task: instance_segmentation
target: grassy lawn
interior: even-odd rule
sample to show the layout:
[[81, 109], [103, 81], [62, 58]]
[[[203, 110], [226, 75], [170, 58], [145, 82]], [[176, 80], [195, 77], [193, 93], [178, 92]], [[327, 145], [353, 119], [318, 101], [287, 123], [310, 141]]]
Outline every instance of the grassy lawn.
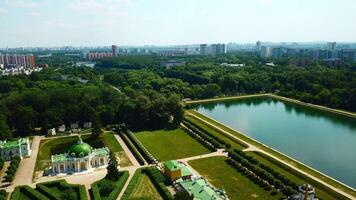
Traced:
[[196, 125], [211, 133], [216, 136], [220, 137], [222, 139], [226, 142], [230, 144], [231, 144], [232, 148], [241, 149], [241, 150], [245, 148], [246, 148], [246, 146], [233, 140], [217, 131], [213, 129], [201, 122], [190, 116], [186, 115], [185, 118], [189, 120], [195, 124]]
[[175, 159], [179, 159], [188, 157], [195, 156], [207, 153], [210, 153], [210, 151], [200, 144], [190, 136], [182, 129], [178, 128], [179, 129], [169, 130], [147, 131], [139, 132], [135, 134], [137, 137], [143, 144], [158, 160], [163, 161]]
[[275, 196], [270, 195], [270, 191], [266, 191], [262, 188], [255, 184], [250, 180], [225, 163], [226, 157], [211, 157], [197, 160], [189, 161], [189, 165], [192, 167], [204, 177], [208, 179], [208, 181], [216, 187], [220, 188], [224, 188], [230, 200], [253, 200], [257, 199], [270, 200], [278, 200], [281, 196], [280, 194]]
[[[35, 171], [45, 170], [50, 164], [51, 155], [56, 154], [66, 153], [72, 145], [78, 141], [78, 136], [71, 136], [67, 137], [63, 137], [52, 139], [47, 139], [41, 140], [37, 159], [36, 164]], [[118, 157], [124, 162], [122, 164], [120, 160], [120, 162], [123, 166], [127, 166], [131, 165], [131, 164], [119, 143], [117, 141], [113, 134], [109, 132], [105, 132], [98, 138], [93, 137], [89, 134], [81, 136], [84, 142], [88, 143], [94, 148], [100, 148], [106, 146], [111, 150], [109, 151], [115, 152]]]
[[145, 199], [159, 200], [163, 199], [160, 195], [155, 187], [147, 175], [143, 173], [141, 173], [141, 170], [138, 170], [136, 175], [138, 176], [137, 182], [133, 185], [132, 184], [133, 189], [131, 193], [130, 194], [128, 199], [132, 200]]
[[[345, 187], [329, 178], [306, 166], [296, 162], [285, 156], [251, 139], [245, 136], [241, 133], [223, 125], [193, 110], [189, 110], [188, 113], [194, 114], [200, 118], [205, 120], [216, 126], [217, 126], [243, 140], [256, 146], [273, 155], [278, 157], [284, 161], [312, 175], [319, 178], [333, 186], [342, 190], [352, 195], [356, 196], [356, 192], [355, 192], [350, 189]], [[301, 174], [300, 174], [279, 162], [272, 159], [273, 158], [266, 159], [261, 156], [254, 154], [254, 156], [268, 165], [279, 171], [283, 174], [290, 177], [290, 178], [298, 183], [310, 183], [316, 187], [319, 192], [319, 196], [325, 199], [346, 199], [341, 197], [340, 195], [336, 196], [331, 194], [335, 192], [329, 190], [329, 189], [322, 185], [313, 181]], [[202, 124], [205, 122], [202, 122], [198, 119], [191, 117]], [[213, 129], [219, 131], [213, 128], [208, 125], [205, 125]]]

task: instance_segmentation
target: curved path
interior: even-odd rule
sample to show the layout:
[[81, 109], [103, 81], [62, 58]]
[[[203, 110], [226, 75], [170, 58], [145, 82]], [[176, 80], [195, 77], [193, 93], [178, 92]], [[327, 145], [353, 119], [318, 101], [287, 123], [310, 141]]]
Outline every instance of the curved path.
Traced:
[[308, 173], [296, 167], [272, 154], [269, 153], [260, 148], [245, 141], [239, 138], [227, 131], [205, 120], [191, 113], [187, 114], [197, 119], [222, 132], [239, 141], [243, 142], [243, 143], [248, 145], [248, 150], [251, 150], [260, 152], [287, 166], [300, 173], [320, 183], [342, 195], [350, 199], [355, 200], [356, 200], [356, 197], [342, 190], [331, 185], [323, 180]]

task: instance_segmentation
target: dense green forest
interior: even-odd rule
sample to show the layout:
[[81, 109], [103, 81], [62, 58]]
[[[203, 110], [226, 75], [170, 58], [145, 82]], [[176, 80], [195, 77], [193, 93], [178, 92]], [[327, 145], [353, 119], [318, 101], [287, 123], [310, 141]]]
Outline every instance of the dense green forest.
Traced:
[[23, 136], [32, 134], [35, 128], [42, 128], [45, 132], [48, 128], [52, 128], [62, 124], [68, 125], [75, 122], [83, 123], [88, 121], [93, 122], [95, 126], [99, 126], [116, 123], [126, 123], [131, 127], [135, 129], [150, 128], [162, 128], [171, 125], [175, 125], [179, 123], [182, 118], [183, 110], [180, 98], [176, 95], [172, 94], [162, 94], [154, 90], [144, 88], [137, 90], [126, 88], [121, 91], [117, 91], [108, 84], [99, 80], [98, 74], [95, 70], [82, 68], [77, 69], [69, 68], [65, 68], [57, 71], [49, 70], [39, 73], [34, 73], [29, 76], [2, 77], [0, 81], [0, 137], [8, 139], [17, 136]]
[[[121, 56], [114, 58], [106, 58], [98, 62], [94, 69], [83, 67], [75, 67], [72, 63], [70, 58], [57, 56], [51, 62], [50, 68], [38, 73], [34, 73], [29, 76], [22, 75], [11, 77], [6, 76], [0, 77], [0, 138], [9, 138], [33, 134], [36, 127], [45, 130], [63, 124], [69, 125], [70, 123], [92, 121], [96, 127], [116, 123], [126, 123], [131, 129], [156, 129], [179, 124], [183, 115], [183, 106], [181, 102], [183, 98], [199, 99], [221, 96], [260, 93], [270, 92], [312, 103], [345, 110], [356, 111], [356, 65], [350, 64], [336, 68], [325, 67], [317, 62], [307, 67], [299, 67], [288, 64], [288, 60], [275, 61], [276, 67], [266, 66], [265, 63], [271, 61], [261, 59], [253, 55], [229, 54], [215, 57], [209, 56], [162, 57], [158, 56]], [[166, 68], [160, 66], [160, 62], [173, 59], [185, 60], [186, 65]], [[235, 67], [221, 66], [220, 63], [242, 63], [245, 67]], [[40, 62], [45, 63], [49, 58]]]
[[[169, 69], [161, 68], [154, 63], [147, 63], [147, 59], [144, 60], [146, 66], [151, 66], [139, 71], [134, 70], [128, 71], [117, 69], [104, 72], [105, 81], [114, 85], [122, 87], [131, 87], [135, 89], [144, 88], [150, 88], [164, 93], [171, 92], [177, 93], [183, 98], [190, 98], [194, 99], [215, 97], [216, 96], [263, 93], [269, 92], [315, 104], [352, 111], [356, 111], [356, 64], [346, 64], [342, 67], [334, 68], [323, 66], [317, 62], [312, 65], [305, 67], [299, 67], [291, 65], [285, 60], [275, 62], [276, 66], [271, 67], [263, 64], [269, 60], [264, 60], [252, 55], [239, 55], [229, 54], [224, 56], [214, 57], [205, 57], [193, 56], [185, 57], [186, 65], [174, 67]], [[221, 63], [241, 63], [247, 65], [244, 67], [232, 67], [220, 66]], [[109, 61], [115, 63], [119, 58]], [[138, 56], [136, 62], [141, 58]], [[109, 62], [108, 58], [105, 62]], [[101, 67], [100, 63], [97, 67]]]

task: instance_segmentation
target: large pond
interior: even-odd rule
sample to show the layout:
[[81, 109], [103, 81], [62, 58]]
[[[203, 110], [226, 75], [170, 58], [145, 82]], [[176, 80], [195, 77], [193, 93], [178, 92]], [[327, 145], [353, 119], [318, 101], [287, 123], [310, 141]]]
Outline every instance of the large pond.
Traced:
[[302, 162], [356, 189], [356, 119], [303, 106], [263, 97], [264, 98], [256, 98], [230, 101], [224, 102], [203, 104], [196, 107], [197, 111], [253, 138]]

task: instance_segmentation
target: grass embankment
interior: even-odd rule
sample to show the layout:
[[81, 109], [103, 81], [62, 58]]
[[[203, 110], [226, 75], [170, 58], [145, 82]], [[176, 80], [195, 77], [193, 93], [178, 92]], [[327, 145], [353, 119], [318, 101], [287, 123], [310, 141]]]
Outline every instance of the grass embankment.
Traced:
[[142, 169], [138, 169], [135, 173], [128, 186], [122, 199], [124, 200], [145, 199], [150, 199], [161, 200], [163, 199], [153, 184], [150, 179], [146, 174], [142, 172]]
[[[241, 133], [218, 122], [207, 117], [193, 110], [190, 110], [186, 113], [192, 114], [206, 121], [235, 136], [241, 140], [253, 145], [272, 155], [277, 157], [287, 163], [298, 168], [299, 169], [311, 175], [320, 179], [336, 188], [337, 188], [353, 196], [356, 196], [356, 192], [353, 190], [318, 172], [313, 169], [282, 154], [257, 141], [252, 139]], [[271, 165], [271, 163], [279, 167], [281, 173], [284, 174], [293, 173], [299, 180], [295, 179], [296, 183], [302, 181], [305, 183], [310, 183], [316, 186], [318, 190], [322, 194], [319, 196], [324, 197], [322, 196], [329, 197], [323, 199], [344, 199], [334, 191], [302, 174], [279, 162], [265, 155], [263, 156], [270, 164], [266, 163], [266, 164]], [[214, 130], [223, 134], [223, 132], [208, 124], [207, 124], [196, 118], [194, 118]], [[260, 160], [262, 157], [260, 155]]]
[[[60, 137], [52, 139], [47, 139], [41, 140], [39, 147], [40, 151], [38, 153], [35, 169], [35, 171], [40, 171], [46, 169], [50, 164], [51, 155], [65, 153], [69, 150], [70, 147], [78, 141], [78, 136], [69, 136], [67, 137]], [[117, 141], [113, 134], [109, 132], [104, 132], [106, 133], [101, 134], [99, 138], [93, 137], [90, 135], [83, 135], [81, 136], [84, 142], [88, 143], [90, 145], [94, 148], [100, 148], [106, 146], [111, 150], [109, 151], [115, 152], [120, 158], [120, 166], [127, 166], [131, 164], [126, 155], [123, 151], [122, 147], [120, 145]]]
[[136, 136], [142, 143], [159, 161], [163, 161], [175, 159], [178, 159], [195, 156], [211, 152], [188, 135], [183, 129], [179, 128], [178, 129], [170, 130], [145, 131], [135, 133]]
[[211, 157], [209, 158], [199, 159], [197, 160], [189, 161], [189, 165], [195, 169], [199, 173], [204, 177], [207, 178], [210, 183], [216, 187], [223, 188], [226, 192], [230, 200], [238, 200], [242, 199], [247, 200], [254, 200], [258, 199], [265, 200], [277, 200], [282, 196], [279, 194], [275, 196], [270, 195], [271, 191], [266, 191], [254, 183], [245, 176], [238, 172], [233, 168], [225, 163], [226, 157]]
[[231, 144], [231, 148], [239, 149], [243, 150], [241, 149], [247, 148], [247, 146], [241, 143], [233, 138], [227, 136], [220, 133], [214, 129], [211, 128], [204, 123], [198, 120], [193, 117], [187, 115], [183, 118], [187, 119], [192, 122], [196, 125], [209, 132], [216, 136], [220, 137], [222, 139], [227, 143]]
[[196, 100], [186, 101], [185, 103], [186, 105], [195, 104], [209, 103], [214, 102], [225, 102], [231, 100], [243, 99], [248, 98], [258, 97], [269, 96], [270, 94], [266, 93], [268, 94], [257, 94], [245, 95], [237, 96], [221, 97], [208, 99]]

